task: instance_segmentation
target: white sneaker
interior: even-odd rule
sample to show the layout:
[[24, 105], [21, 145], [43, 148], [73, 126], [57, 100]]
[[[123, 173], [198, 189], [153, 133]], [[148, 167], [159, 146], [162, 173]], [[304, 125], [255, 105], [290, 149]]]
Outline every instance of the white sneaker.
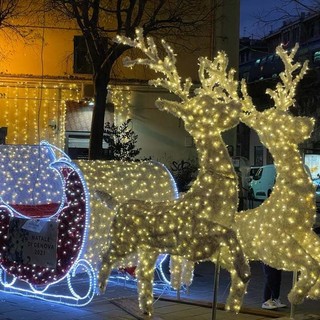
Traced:
[[270, 299], [266, 301], [262, 304], [262, 308], [265, 309], [269, 309], [269, 310], [273, 309], [277, 309], [278, 308], [275, 302], [273, 302], [275, 301]]
[[280, 299], [274, 299], [272, 300], [278, 308], [282, 308], [286, 307], [286, 305], [282, 303]]

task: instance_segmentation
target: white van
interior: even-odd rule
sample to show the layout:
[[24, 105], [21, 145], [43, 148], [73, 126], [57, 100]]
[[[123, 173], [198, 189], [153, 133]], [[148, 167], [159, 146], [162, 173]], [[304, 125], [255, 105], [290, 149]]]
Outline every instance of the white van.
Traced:
[[264, 200], [269, 197], [272, 191], [276, 178], [276, 170], [274, 165], [272, 164], [273, 165], [268, 165], [260, 167], [253, 177], [253, 179], [250, 183], [250, 188], [249, 192], [254, 199], [263, 200]]

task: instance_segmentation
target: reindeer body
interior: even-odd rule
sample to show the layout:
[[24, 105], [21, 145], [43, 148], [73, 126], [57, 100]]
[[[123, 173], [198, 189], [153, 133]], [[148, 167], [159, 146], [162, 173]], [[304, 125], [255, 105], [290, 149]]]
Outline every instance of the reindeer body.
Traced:
[[257, 131], [261, 141], [269, 150], [273, 156], [275, 166], [277, 171], [276, 182], [270, 197], [257, 208], [237, 213], [235, 217], [236, 222], [234, 228], [238, 233], [243, 249], [250, 260], [261, 260], [265, 263], [275, 268], [292, 271], [301, 271], [301, 276], [297, 284], [289, 294], [289, 300], [293, 303], [301, 303], [315, 283], [320, 273], [320, 263], [319, 246], [310, 243], [311, 238], [319, 244], [319, 240], [312, 230], [315, 217], [315, 189], [305, 169], [297, 146], [310, 135], [314, 124], [311, 119], [303, 117], [295, 117], [284, 111], [273, 108], [260, 112], [253, 112], [252, 115], [243, 116], [242, 121]]
[[163, 41], [163, 47], [168, 55], [162, 61], [152, 39], [148, 37], [146, 46], [141, 30], [137, 30], [135, 40], [119, 36], [116, 41], [142, 50], [148, 59], [126, 60], [127, 67], [142, 63], [163, 74], [164, 78], [150, 81], [152, 85], [165, 87], [178, 96], [181, 101], [158, 100], [156, 104], [159, 109], [166, 111], [183, 120], [186, 129], [194, 139], [199, 159], [199, 170], [197, 178], [188, 192], [180, 199], [175, 201], [155, 203], [134, 200], [124, 203], [119, 206], [111, 228], [109, 246], [102, 256], [102, 266], [99, 276], [99, 286], [103, 292], [112, 266], [117, 259], [124, 257], [135, 251], [139, 253], [138, 275], [138, 286], [140, 306], [145, 313], [152, 313], [152, 287], [154, 264], [159, 253], [169, 253], [174, 256], [183, 257], [190, 261], [213, 259], [213, 255], [220, 255], [224, 265], [231, 274], [232, 283], [226, 308], [238, 311], [243, 297], [250, 270], [235, 233], [231, 228], [238, 203], [237, 187], [238, 188], [237, 178], [225, 144], [222, 139], [221, 133], [238, 125], [241, 105], [233, 101], [229, 93], [236, 94], [238, 84], [232, 80], [235, 74], [232, 70], [227, 73], [227, 64], [221, 54], [211, 62], [205, 58], [199, 58], [199, 75], [202, 86], [191, 93], [192, 82], [188, 77], [183, 83], [175, 67], [175, 55], [169, 46]]
[[[234, 216], [238, 203], [238, 189], [237, 176], [235, 172], [225, 144], [222, 138], [221, 133], [237, 125], [239, 120], [240, 104], [233, 103], [229, 105], [219, 103], [217, 104], [208, 96], [192, 98], [188, 103], [178, 105], [176, 102], [165, 101], [157, 103], [159, 109], [167, 111], [175, 115], [179, 115], [184, 121], [186, 129], [193, 138], [197, 150], [199, 161], [199, 169], [197, 177], [188, 191], [179, 202], [178, 208], [174, 210], [182, 216], [195, 216], [216, 222], [222, 225], [229, 227], [234, 223]], [[191, 114], [183, 111], [179, 110], [191, 110]]]
[[[133, 200], [120, 204], [111, 227], [109, 246], [102, 256], [102, 266], [99, 276], [100, 289], [104, 291], [105, 283], [109, 276], [113, 264], [118, 260], [124, 258], [134, 252], [138, 252], [140, 258], [137, 272], [140, 308], [146, 313], [152, 314], [152, 288], [154, 264], [159, 253], [166, 253], [184, 258], [191, 262], [206, 260], [212, 260], [220, 253], [225, 268], [231, 273], [232, 285], [226, 306], [230, 310], [239, 311], [250, 272], [249, 266], [241, 249], [235, 233], [230, 227], [234, 222], [234, 214], [236, 210], [238, 201], [237, 192], [237, 178], [225, 145], [220, 133], [238, 124], [240, 105], [233, 103], [227, 105], [216, 103], [208, 96], [200, 99], [192, 99], [188, 107], [175, 102], [158, 102], [158, 107], [169, 111], [175, 114], [179, 112], [180, 116], [184, 119], [186, 128], [194, 138], [199, 157], [199, 171], [196, 179], [188, 192], [179, 200], [167, 202], [153, 202]], [[192, 111], [191, 120], [182, 112], [191, 107]]]

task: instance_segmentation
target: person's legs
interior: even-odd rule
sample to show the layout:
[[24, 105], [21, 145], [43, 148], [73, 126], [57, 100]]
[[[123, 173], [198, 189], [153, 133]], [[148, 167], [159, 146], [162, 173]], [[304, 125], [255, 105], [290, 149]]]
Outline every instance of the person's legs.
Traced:
[[263, 308], [270, 309], [285, 307], [286, 305], [281, 303], [280, 298], [279, 300], [280, 295], [281, 279], [282, 271], [271, 267], [267, 265], [263, 264], [263, 269], [265, 277], [264, 296], [264, 302], [262, 306]]
[[280, 294], [281, 278], [281, 273], [282, 271], [271, 267], [267, 265], [264, 265], [265, 279], [265, 288], [264, 297], [267, 298], [265, 301], [271, 298], [272, 299], [279, 299]]

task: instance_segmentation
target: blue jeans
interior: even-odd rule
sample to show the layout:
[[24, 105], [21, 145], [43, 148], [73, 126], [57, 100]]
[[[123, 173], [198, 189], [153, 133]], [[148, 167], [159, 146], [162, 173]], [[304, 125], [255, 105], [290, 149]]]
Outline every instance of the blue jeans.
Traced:
[[264, 296], [264, 301], [266, 301], [270, 299], [278, 299], [280, 295], [281, 278], [282, 270], [279, 270], [271, 267], [267, 265], [263, 264], [263, 269], [265, 277]]

